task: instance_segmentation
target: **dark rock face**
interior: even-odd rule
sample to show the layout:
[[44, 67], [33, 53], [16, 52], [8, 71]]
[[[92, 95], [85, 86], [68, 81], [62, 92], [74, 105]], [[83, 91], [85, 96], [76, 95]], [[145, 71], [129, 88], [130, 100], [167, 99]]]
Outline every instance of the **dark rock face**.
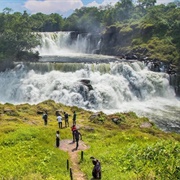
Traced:
[[2, 70], [2, 72], [6, 70], [7, 69], [13, 69], [15, 67], [14, 63], [10, 60], [3, 60], [5, 61], [1, 61], [0, 64], [0, 73]]
[[175, 92], [178, 97], [180, 97], [180, 75], [175, 73], [169, 75], [170, 79], [169, 78], [170, 84], [170, 85], [174, 87]]
[[132, 34], [132, 30], [135, 31], [131, 28], [136, 28], [134, 27], [127, 29], [127, 31], [124, 30], [120, 27], [112, 26], [107, 28], [105, 33], [102, 35], [101, 40], [102, 38], [101, 45], [101, 53], [104, 54], [109, 55], [113, 55], [120, 56], [127, 53], [127, 51], [126, 47], [130, 46], [132, 42], [132, 38], [137, 34]]
[[73, 32], [71, 32], [71, 37], [69, 43], [72, 44], [74, 40], [75, 42], [78, 38], [79, 37], [86, 39], [87, 43], [88, 43], [88, 47], [86, 51], [86, 53], [95, 53], [95, 55], [97, 51], [99, 54], [98, 50], [99, 52], [98, 42], [100, 41], [101, 37], [99, 34], [94, 34], [81, 32], [75, 31]]
[[119, 40], [118, 30], [114, 27], [110, 27], [109, 29], [106, 29], [106, 33], [103, 34], [101, 38], [101, 53], [104, 54], [108, 55], [112, 55], [116, 54], [117, 55], [115, 52], [115, 49], [114, 48]]
[[91, 90], [93, 90], [93, 88], [91, 84], [90, 80], [86, 79], [83, 79], [79, 80], [76, 84], [75, 91], [81, 95], [85, 104], [83, 104], [87, 107], [85, 108], [91, 108], [89, 107], [94, 106], [96, 105], [96, 101], [94, 95]]
[[78, 31], [75, 31], [71, 32], [70, 36], [71, 34], [71, 39], [72, 41], [77, 39], [79, 32]]
[[93, 90], [93, 88], [91, 84], [90, 85], [90, 80], [86, 79], [83, 79], [79, 81], [84, 85], [88, 87], [89, 91], [92, 90]]

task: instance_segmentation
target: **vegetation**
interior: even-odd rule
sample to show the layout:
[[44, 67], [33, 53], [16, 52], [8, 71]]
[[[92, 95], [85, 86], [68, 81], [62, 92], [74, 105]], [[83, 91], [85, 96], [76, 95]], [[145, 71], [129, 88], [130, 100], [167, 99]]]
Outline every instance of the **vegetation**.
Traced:
[[[86, 175], [88, 180], [91, 176], [91, 162], [89, 158], [93, 156], [97, 157], [102, 163], [102, 173], [103, 179], [125, 180], [138, 179], [178, 179], [180, 176], [180, 135], [175, 133], [166, 133], [159, 130], [154, 124], [149, 122], [147, 118], [139, 118], [133, 112], [125, 113], [118, 113], [111, 115], [106, 115], [101, 112], [93, 118], [88, 118], [95, 113], [74, 107], [70, 107], [50, 101], [46, 101], [36, 105], [22, 104], [23, 105], [0, 104], [0, 170], [0, 179], [9, 179], [69, 179], [69, 174], [66, 169], [66, 161], [68, 158], [68, 153], [55, 148], [55, 133], [57, 129], [57, 122], [55, 116], [55, 110], [66, 111], [71, 114], [75, 109], [77, 113], [77, 120], [80, 126], [84, 142], [91, 147], [85, 151], [84, 161], [80, 162], [81, 169]], [[131, 52], [135, 52], [139, 58], [147, 56], [152, 59], [158, 59], [180, 65], [180, 16], [179, 1], [165, 5], [155, 5], [156, 0], [137, 0], [137, 4], [133, 4], [131, 0], [121, 0], [114, 6], [109, 5], [105, 7], [85, 7], [75, 10], [75, 12], [67, 18], [63, 18], [60, 14], [53, 14], [47, 15], [40, 13], [29, 15], [25, 10], [23, 13], [17, 12], [12, 13], [12, 9], [6, 8], [0, 15], [0, 70], [4, 70], [12, 61], [29, 60], [33, 61], [38, 59], [38, 52], [32, 51], [39, 43], [37, 34], [32, 32], [56, 31], [67, 30], [100, 34], [104, 37], [101, 53], [108, 54], [111, 52], [115, 55], [125, 54]], [[61, 129], [61, 139], [71, 139], [71, 132], [69, 128]], [[49, 122], [47, 127], [44, 127], [41, 115], [44, 110], [47, 110], [49, 115]], [[149, 127], [141, 127], [144, 122], [150, 123]]]
[[38, 55], [38, 53], [33, 54], [32, 48], [36, 47], [38, 45], [38, 41], [35, 36], [36, 35], [32, 34], [32, 27], [30, 22], [29, 15], [25, 12], [22, 14], [17, 12], [13, 14], [9, 14], [11, 10], [6, 8], [3, 13], [0, 14], [0, 21], [1, 25], [0, 30], [0, 60], [4, 60], [4, 58], [7, 62], [8, 60], [12, 61], [17, 60], [21, 60], [28, 56], [30, 60], [35, 60]]
[[[89, 157], [93, 156], [99, 159], [102, 165], [102, 175], [103, 179], [112, 179], [117, 180], [122, 179], [126, 180], [135, 179], [178, 179], [180, 176], [180, 135], [175, 133], [166, 133], [161, 131], [145, 117], [137, 117], [135, 113], [131, 112], [127, 113], [119, 113], [108, 115], [101, 112], [95, 114], [92, 112], [83, 110], [76, 107], [69, 107], [61, 104], [57, 104], [53, 101], [49, 100], [36, 105], [23, 104], [19, 105], [5, 104], [0, 104], [0, 152], [1, 156], [0, 161], [0, 179], [60, 179], [69, 180], [69, 174], [66, 168], [66, 161], [69, 155], [65, 152], [55, 148], [55, 134], [58, 127], [55, 114], [57, 109], [61, 112], [65, 111], [72, 115], [74, 110], [77, 112], [77, 123], [83, 136], [83, 140], [90, 148], [84, 151], [84, 160], [80, 161], [80, 153], [79, 160], [81, 169], [86, 175], [89, 180], [91, 177], [92, 164]], [[71, 139], [71, 133], [70, 128], [64, 128], [60, 131], [61, 139]], [[42, 114], [44, 110], [48, 110], [49, 118], [48, 125], [45, 127], [42, 119]], [[150, 126], [142, 126], [145, 122]]]
[[[65, 18], [58, 14], [54, 13], [48, 15], [40, 13], [29, 15], [25, 10], [24, 13], [16, 12], [12, 13], [12, 9], [6, 8], [0, 15], [0, 61], [5, 60], [6, 64], [8, 60], [11, 62], [15, 60], [33, 60], [38, 58], [38, 54], [31, 50], [39, 44], [38, 37], [31, 32], [35, 32], [67, 31], [76, 31], [86, 33], [100, 34], [103, 38], [101, 50], [101, 54], [109, 54], [118, 55], [127, 54], [132, 52], [136, 54], [138, 58], [147, 57], [154, 59], [161, 60], [175, 64], [179, 66], [180, 62], [180, 37], [179, 33], [180, 29], [180, 15], [179, 0], [174, 1], [174, 3], [170, 3], [167, 5], [156, 5], [156, 0], [136, 0], [136, 5], [133, 0], [121, 0], [113, 6], [109, 5], [100, 7], [83, 7], [80, 9], [76, 9], [69, 17]], [[108, 37], [112, 40], [107, 39]]]

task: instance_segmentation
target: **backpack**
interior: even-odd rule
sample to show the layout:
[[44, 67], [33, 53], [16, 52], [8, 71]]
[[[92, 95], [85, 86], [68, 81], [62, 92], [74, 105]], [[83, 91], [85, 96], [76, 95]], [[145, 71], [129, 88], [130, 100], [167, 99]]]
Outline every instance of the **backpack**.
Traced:
[[48, 119], [47, 118], [47, 114], [44, 114], [43, 117], [44, 120]]

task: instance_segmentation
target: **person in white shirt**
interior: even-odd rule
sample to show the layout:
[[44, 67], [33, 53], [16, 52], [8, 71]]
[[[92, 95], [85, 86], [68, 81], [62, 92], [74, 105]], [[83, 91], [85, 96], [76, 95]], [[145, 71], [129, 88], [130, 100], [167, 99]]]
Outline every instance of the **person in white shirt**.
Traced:
[[58, 115], [57, 118], [58, 124], [60, 129], [61, 128], [62, 130], [62, 119], [61, 115]]

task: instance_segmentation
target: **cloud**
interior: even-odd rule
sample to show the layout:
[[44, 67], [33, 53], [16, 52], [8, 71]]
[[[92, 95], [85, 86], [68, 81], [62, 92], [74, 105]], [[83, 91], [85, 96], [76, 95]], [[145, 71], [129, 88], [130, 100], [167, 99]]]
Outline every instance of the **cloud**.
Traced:
[[[94, 0], [94, 1], [86, 5], [87, 7], [96, 6], [94, 7], [105, 6], [111, 4], [111, 5], [115, 5], [119, 0], [105, 0], [101, 3], [97, 3], [96, 0]], [[175, 0], [157, 0], [157, 4], [156, 2], [157, 6], [159, 4], [167, 4], [174, 1]]]
[[92, 6], [97, 7], [101, 5], [99, 4], [95, 1], [92, 2], [86, 5], [86, 7], [94, 7]]
[[111, 4], [112, 5], [116, 4], [119, 0], [105, 0], [101, 3], [100, 4], [95, 1], [92, 2], [86, 5], [87, 7], [96, 6], [94, 7], [105, 6]]
[[67, 12], [71, 10], [75, 10], [76, 8], [80, 8], [84, 5], [83, 4], [81, 0], [29, 0], [25, 2], [24, 7], [33, 13], [41, 12], [45, 14], [56, 13], [63, 13]]
[[102, 5], [112, 4], [113, 5], [119, 1], [120, 0], [104, 0], [102, 3]]
[[157, 0], [157, 1], [156, 5], [161, 4], [167, 4], [174, 1], [175, 0]]

